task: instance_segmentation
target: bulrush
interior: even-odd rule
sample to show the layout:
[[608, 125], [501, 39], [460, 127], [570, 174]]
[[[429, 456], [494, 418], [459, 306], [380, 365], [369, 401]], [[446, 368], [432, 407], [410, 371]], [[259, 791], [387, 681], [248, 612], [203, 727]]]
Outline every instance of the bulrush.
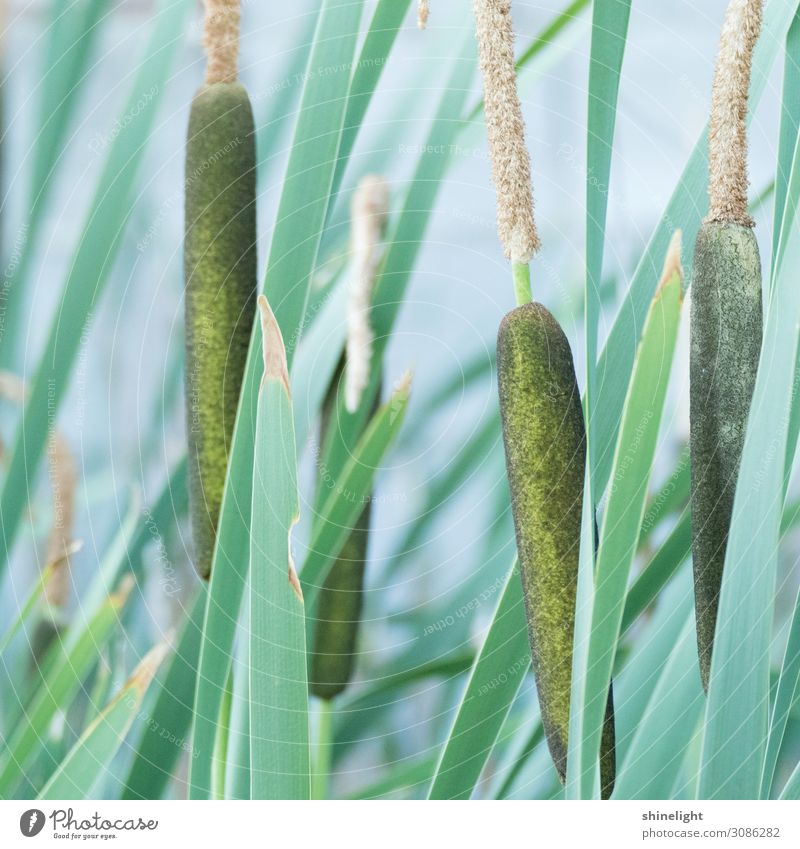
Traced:
[[753, 50], [762, 24], [762, 0], [732, 0], [726, 12], [713, 86], [709, 141], [709, 213], [698, 233], [695, 250], [691, 305], [690, 399], [692, 479], [692, 545], [698, 646], [703, 687], [708, 688], [720, 590], [738, 472], [756, 377], [762, 339], [762, 290], [759, 251], [747, 205], [747, 149], [746, 122]]
[[207, 57], [206, 81], [196, 94], [190, 111], [185, 176], [185, 274], [186, 374], [189, 484], [195, 563], [198, 573], [206, 579], [210, 573], [235, 418], [255, 310], [256, 278], [256, 163], [253, 113], [246, 89], [236, 81], [240, 11], [238, 0], [206, 0], [204, 43]]

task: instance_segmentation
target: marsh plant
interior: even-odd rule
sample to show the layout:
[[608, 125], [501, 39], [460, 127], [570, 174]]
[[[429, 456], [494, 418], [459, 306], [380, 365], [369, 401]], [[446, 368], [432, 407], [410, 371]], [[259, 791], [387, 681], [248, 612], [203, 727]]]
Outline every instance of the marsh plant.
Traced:
[[[706, 46], [710, 86], [679, 63], [674, 80], [708, 119], [666, 205], [636, 180], [636, 227], [624, 214], [615, 170], [626, 163], [616, 136], [626, 90], [632, 0], [572, 0], [556, 15], [503, 0], [453, 4], [387, 0], [322, 0], [279, 11], [234, 0], [165, 0], [132, 11], [101, 0], [48, 0], [45, 29], [29, 44], [39, 62], [38, 109], [4, 112], [4, 272], [0, 301], [0, 401], [2, 405], [0, 798], [298, 798], [800, 798], [800, 602], [797, 598], [795, 457], [800, 425], [798, 392], [800, 127], [800, 9], [794, 0], [731, 0], [703, 13], [715, 36]], [[556, 72], [579, 45], [589, 60], [578, 72], [585, 127], [571, 119], [554, 141], [540, 117], [560, 99]], [[137, 51], [124, 76], [125, 98], [98, 57], [125, 14], [113, 51]], [[775, 160], [754, 164], [752, 117], [772, 97], [780, 124], [760, 123]], [[648, 173], [663, 181], [662, 139], [637, 140]], [[9, 58], [2, 95], [29, 89]], [[576, 180], [583, 217], [565, 212]], [[769, 183], [750, 187], [748, 175], [767, 164]], [[766, 85], [775, 65], [784, 78], [780, 95]]]

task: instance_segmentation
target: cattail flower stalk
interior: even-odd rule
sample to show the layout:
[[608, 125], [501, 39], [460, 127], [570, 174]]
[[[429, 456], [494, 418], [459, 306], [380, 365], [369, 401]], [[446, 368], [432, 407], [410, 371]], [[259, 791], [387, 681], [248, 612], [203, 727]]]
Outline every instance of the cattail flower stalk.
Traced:
[[699, 229], [695, 247], [691, 308], [690, 390], [690, 442], [692, 465], [692, 544], [697, 634], [701, 676], [704, 689], [709, 686], [719, 597], [738, 473], [758, 367], [762, 337], [762, 283], [759, 251], [747, 205], [747, 147], [746, 124], [752, 57], [762, 22], [762, 0], [731, 0], [725, 15], [713, 85], [709, 142], [709, 213]]
[[373, 339], [369, 318], [372, 294], [381, 256], [381, 245], [388, 215], [389, 193], [387, 185], [381, 177], [370, 175], [361, 180], [354, 194], [351, 207], [352, 217], [352, 236], [353, 268], [347, 314], [348, 325], [345, 382], [345, 397], [346, 407], [349, 412], [356, 412], [369, 379]]
[[[535, 225], [529, 154], [525, 144], [523, 115], [518, 94], [510, 0], [473, 0], [480, 66], [483, 80], [485, 118], [496, 198], [498, 234], [506, 257], [516, 266], [526, 266], [541, 246]], [[515, 285], [518, 303], [530, 300], [530, 286], [527, 270], [515, 269]], [[528, 293], [525, 292], [526, 277]]]
[[726, 13], [722, 31], [712, 91], [709, 142], [709, 190], [710, 206], [707, 221], [738, 223], [744, 226], [752, 226], [753, 222], [748, 213], [747, 139], [746, 124], [753, 53], [761, 28], [763, 15], [763, 0], [731, 0]]

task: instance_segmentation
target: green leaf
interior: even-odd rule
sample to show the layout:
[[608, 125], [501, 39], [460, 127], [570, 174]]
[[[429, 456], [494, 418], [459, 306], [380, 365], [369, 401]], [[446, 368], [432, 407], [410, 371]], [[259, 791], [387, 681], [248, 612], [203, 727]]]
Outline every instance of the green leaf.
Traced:
[[259, 394], [254, 465], [250, 555], [250, 650], [249, 663], [251, 799], [310, 799], [310, 768], [304, 602], [291, 555], [291, 530], [299, 517], [295, 439], [285, 351], [278, 324], [264, 296], [259, 298], [264, 346], [264, 376]]
[[27, 503], [55, 413], [69, 385], [69, 377], [88, 318], [96, 308], [111, 272], [131, 211], [138, 172], [163, 91], [191, 3], [187, 0], [161, 0], [155, 17], [151, 36], [132, 86], [132, 92], [109, 151], [81, 238], [76, 249], [13, 445], [10, 464], [0, 497], [0, 512], [3, 524], [3, 539], [0, 548], [0, 576], [5, 567]]
[[646, 320], [627, 395], [615, 453], [611, 488], [601, 527], [594, 584], [595, 589], [591, 615], [591, 628], [584, 675], [585, 685], [584, 704], [577, 707], [582, 718], [582, 731], [579, 742], [571, 733], [570, 748], [580, 745], [579, 771], [568, 777], [569, 783], [579, 784], [582, 798], [591, 798], [596, 784], [598, 756], [608, 693], [624, 609], [627, 584], [639, 536], [677, 334], [682, 300], [679, 243], [676, 239], [670, 249], [662, 278]]
[[702, 769], [698, 791], [701, 798], [759, 798], [768, 732], [770, 687], [769, 662], [777, 563], [784, 489], [784, 469], [798, 350], [797, 329], [800, 318], [800, 292], [793, 279], [800, 260], [800, 222], [795, 216], [767, 312], [762, 350], [737, 484], [722, 581], [702, 749]]
[[530, 665], [530, 649], [518, 568], [516, 561], [509, 573], [495, 612], [472, 670], [450, 732], [441, 752], [429, 793], [429, 799], [468, 799], [474, 790], [510, 708]]
[[188, 749], [187, 735], [190, 728], [203, 617], [206, 601], [206, 589], [202, 586], [184, 622], [180, 636], [167, 669], [157, 677], [157, 695], [153, 706], [141, 723], [143, 728], [122, 794], [123, 799], [160, 799], [180, 756]]
[[656, 552], [628, 590], [625, 602], [625, 607], [620, 632], [624, 634], [641, 614], [657, 597], [663, 588], [677, 572], [691, 553], [691, 516], [688, 505], [681, 514], [679, 520]]
[[412, 0], [379, 0], [374, 13], [355, 66], [349, 90], [337, 166], [330, 194], [336, 197], [358, 134], [392, 48]]
[[0, 758], [0, 797], [7, 798], [14, 785], [24, 774], [25, 769], [44, 743], [50, 723], [57, 711], [66, 711], [78, 689], [97, 661], [99, 649], [106, 644], [110, 634], [119, 621], [119, 616], [132, 586], [129, 582], [123, 589], [111, 596], [80, 632], [72, 646], [56, 641], [54, 646], [55, 656], [49, 673], [36, 693], [32, 703], [27, 707], [24, 719], [17, 723], [8, 740], [3, 754]]
[[683, 628], [644, 713], [637, 723], [632, 741], [619, 768], [614, 794], [616, 799], [667, 799], [680, 768], [685, 750], [694, 734], [697, 721], [703, 709], [704, 699], [698, 668], [694, 616], [690, 615]]
[[39, 795], [39, 799], [57, 800], [62, 799], [87, 799], [95, 782], [104, 775], [124, 740], [133, 722], [139, 713], [143, 699], [152, 679], [169, 648], [168, 643], [162, 643], [150, 651], [142, 660], [132, 675], [115, 698], [88, 727], [53, 774]]
[[783, 88], [781, 100], [781, 112], [776, 171], [774, 187], [775, 194], [773, 220], [772, 265], [772, 283], [777, 270], [780, 238], [784, 223], [784, 216], [794, 158], [794, 153], [800, 129], [800, 66], [797, 60], [800, 49], [800, 12], [797, 12], [786, 36]]
[[770, 799], [775, 776], [776, 768], [790, 713], [800, 691], [800, 594], [798, 594], [795, 604], [773, 706], [761, 783], [760, 799]]
[[[611, 163], [616, 120], [616, 109], [630, 13], [631, 0], [596, 0], [593, 5], [592, 30], [589, 77], [587, 137], [586, 216], [586, 245], [585, 320], [587, 365], [586, 398], [588, 433], [588, 456], [591, 469], [595, 467], [593, 422], [598, 325], [601, 309], [600, 293], [602, 281], [603, 261]], [[590, 472], [590, 492], [594, 496], [591, 485], [594, 475]]]
[[373, 416], [339, 476], [330, 480], [330, 492], [316, 521], [305, 561], [300, 574], [308, 616], [312, 619], [317, 597], [330, 569], [371, 494], [376, 473], [387, 451], [396, 438], [403, 421], [409, 398], [411, 376], [407, 373], [398, 383], [389, 399]]

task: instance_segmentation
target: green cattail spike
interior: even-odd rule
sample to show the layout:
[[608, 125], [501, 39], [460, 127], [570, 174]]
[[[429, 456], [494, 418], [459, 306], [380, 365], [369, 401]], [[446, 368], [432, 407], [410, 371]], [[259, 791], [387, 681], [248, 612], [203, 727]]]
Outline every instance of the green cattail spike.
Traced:
[[[512, 310], [502, 321], [498, 336], [498, 381], [507, 470], [534, 669], [544, 728], [554, 763], [562, 780], [566, 777], [573, 642], [586, 451], [584, 419], [569, 342], [555, 318], [539, 303], [529, 303]], [[612, 700], [610, 695], [601, 755], [603, 795], [609, 796], [614, 780], [614, 733]]]
[[698, 648], [702, 683], [708, 689], [720, 590], [737, 477], [758, 366], [762, 337], [762, 292], [760, 254], [747, 207], [747, 158], [746, 119], [752, 55], [762, 22], [762, 0], [732, 0], [726, 13], [713, 87], [709, 143], [710, 178], [709, 183], [710, 210], [698, 233], [695, 250], [691, 305], [690, 398], [692, 478], [692, 543]]
[[[498, 334], [498, 383], [506, 460], [530, 643], [542, 719], [550, 751], [561, 781], [566, 779], [573, 646], [586, 450], [585, 426], [570, 344], [555, 318], [540, 304], [532, 302], [529, 262], [541, 247], [535, 223], [529, 156], [525, 145], [523, 116], [517, 88], [510, 0], [473, 0], [480, 65], [482, 73], [487, 134], [496, 194], [498, 236], [512, 267], [512, 277], [517, 307], [504, 318]], [[613, 697], [610, 689], [600, 752], [601, 796], [610, 797], [615, 777], [615, 745]]]
[[187, 425], [189, 449], [189, 484], [196, 567], [202, 578], [209, 578], [232, 434], [255, 309], [256, 278], [256, 208], [254, 120], [248, 94], [236, 80], [239, 9], [238, 0], [207, 0], [204, 43], [208, 60], [206, 81], [193, 100], [189, 121], [185, 183], [185, 272]]
[[[322, 406], [319, 443], [324, 444], [330, 426], [340, 381], [344, 378], [346, 408], [352, 412], [357, 409], [370, 378], [373, 337], [369, 319], [372, 292], [379, 267], [380, 249], [388, 213], [389, 195], [387, 184], [379, 176], [367, 175], [359, 183], [352, 201], [352, 258], [346, 353], [335, 372]], [[367, 500], [361, 515], [330, 570], [320, 593], [310, 672], [310, 692], [323, 700], [331, 700], [345, 689], [353, 674], [362, 603], [364, 576], [368, 548], [371, 502]], [[378, 408], [381, 393], [379, 386], [373, 410]]]

